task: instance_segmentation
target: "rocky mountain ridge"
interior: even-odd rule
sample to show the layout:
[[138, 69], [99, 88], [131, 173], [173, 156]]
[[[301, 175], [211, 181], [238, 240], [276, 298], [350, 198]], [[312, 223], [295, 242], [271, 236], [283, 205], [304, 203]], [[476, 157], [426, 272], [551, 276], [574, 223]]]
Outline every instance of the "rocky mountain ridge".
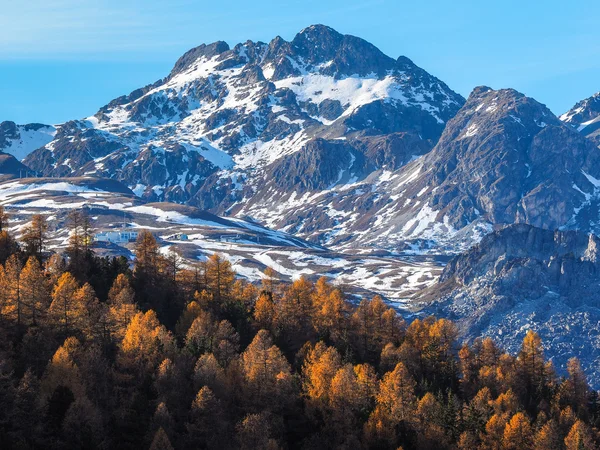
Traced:
[[[268, 43], [248, 41], [231, 48], [223, 41], [199, 46], [182, 55], [167, 78], [109, 102], [90, 118], [60, 124], [52, 142], [28, 155], [24, 163], [45, 176], [100, 176], [120, 179], [144, 199], [184, 202], [220, 213], [236, 208], [256, 195], [265, 195], [262, 186], [265, 175], [273, 176], [288, 189], [317, 188], [337, 183], [339, 170], [349, 171], [349, 177], [362, 178], [379, 168], [396, 168], [431, 149], [441, 134], [447, 120], [455, 114], [465, 100], [403, 56], [393, 60], [362, 39], [338, 33], [330, 28], [320, 25], [305, 28], [290, 43], [278, 37]], [[319, 149], [330, 147], [343, 148], [344, 157], [326, 170], [305, 173], [305, 169], [320, 160]], [[288, 174], [289, 157], [297, 154], [296, 171]], [[355, 166], [348, 165], [357, 158], [361, 161]], [[290, 178], [299, 180], [291, 185], [287, 184]]]
[[[301, 198], [294, 213], [302, 219], [301, 227], [295, 231], [309, 236], [312, 230], [322, 234], [314, 236], [338, 247], [384, 247], [390, 249], [406, 248], [408, 242], [423, 247], [433, 244], [438, 252], [441, 245], [454, 251], [466, 249], [495, 227], [513, 223], [528, 223], [539, 227], [596, 230], [598, 222], [598, 190], [600, 186], [600, 153], [595, 145], [571, 128], [566, 126], [543, 105], [511, 89], [495, 90], [485, 87], [475, 89], [457, 115], [449, 121], [437, 145], [425, 155], [394, 171], [379, 171], [362, 180]], [[287, 230], [294, 230], [295, 216], [288, 216], [289, 224]], [[272, 211], [264, 216], [265, 221], [274, 215]]]

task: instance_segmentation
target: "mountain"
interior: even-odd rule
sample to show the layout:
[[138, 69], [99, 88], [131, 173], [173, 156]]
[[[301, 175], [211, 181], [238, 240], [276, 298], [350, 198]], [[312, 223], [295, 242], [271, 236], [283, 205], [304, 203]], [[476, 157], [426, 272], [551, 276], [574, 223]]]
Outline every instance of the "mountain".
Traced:
[[[361, 38], [341, 34], [321, 24], [303, 29], [289, 42], [277, 36], [269, 43], [247, 41], [232, 48], [223, 41], [193, 48], [179, 59], [167, 77], [110, 102], [91, 117], [58, 125], [52, 140], [27, 155], [23, 163], [44, 176], [87, 176], [108, 177], [120, 180], [145, 200], [187, 203], [216, 213], [241, 216], [249, 215], [278, 228], [284, 228], [297, 208], [298, 199], [308, 193], [321, 192], [366, 178], [378, 170], [395, 170], [433, 148], [447, 123], [464, 103], [464, 99], [405, 57], [391, 58]], [[264, 207], [271, 211], [274, 204], [278, 209], [265, 216]]]
[[416, 303], [427, 312], [456, 320], [463, 336], [473, 339], [480, 336], [491, 336], [510, 352], [516, 353], [526, 331], [531, 329], [541, 334], [546, 353], [558, 368], [564, 371], [568, 359], [574, 356], [580, 358], [593, 386], [600, 387], [600, 342], [598, 338], [600, 331], [600, 238], [583, 232], [546, 230], [518, 223], [488, 235], [477, 245], [449, 262], [436, 285], [421, 292]]
[[24, 125], [17, 125], [13, 122], [8, 121], [0, 122], [0, 152], [2, 152], [10, 154], [19, 160], [23, 159], [33, 151], [51, 142], [56, 131], [56, 129], [52, 126], [35, 123]]
[[577, 129], [577, 130], [600, 146], [600, 91], [591, 97], [577, 103], [572, 109], [560, 116], [561, 120]]
[[511, 89], [495, 90], [485, 87], [475, 89], [457, 115], [449, 121], [438, 143], [432, 151], [395, 171], [381, 171], [345, 190], [309, 199], [310, 206], [299, 206], [298, 214], [305, 219], [304, 228], [327, 229], [327, 222], [314, 212], [316, 202], [328, 216], [331, 208], [348, 217], [330, 229], [331, 243], [343, 247], [371, 247], [399, 249], [412, 241], [414, 246], [444, 245], [454, 250], [467, 248], [496, 226], [514, 223], [525, 223], [550, 229], [565, 228], [596, 230], [599, 220], [598, 197], [600, 185], [600, 153], [595, 145], [570, 127], [566, 126], [543, 105]]

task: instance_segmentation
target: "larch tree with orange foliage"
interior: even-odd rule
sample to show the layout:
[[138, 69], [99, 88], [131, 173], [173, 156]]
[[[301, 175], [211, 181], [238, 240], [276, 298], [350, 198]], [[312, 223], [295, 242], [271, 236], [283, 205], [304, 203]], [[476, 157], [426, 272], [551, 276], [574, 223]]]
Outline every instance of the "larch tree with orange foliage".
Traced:
[[267, 330], [260, 330], [242, 355], [241, 360], [246, 386], [246, 393], [249, 403], [257, 407], [269, 409], [284, 406], [289, 402], [292, 389], [291, 367], [278, 347], [274, 345], [272, 339]]
[[7, 260], [5, 266], [5, 286], [4, 286], [7, 304], [7, 315], [14, 316], [16, 323], [20, 326], [24, 321], [24, 307], [22, 296], [22, 282], [21, 277], [22, 265], [20, 260], [16, 254], [12, 254]]
[[551, 419], [543, 424], [535, 434], [533, 441], [533, 450], [561, 450], [563, 447], [563, 441], [558, 424], [554, 419]]
[[573, 425], [564, 440], [565, 448], [567, 450], [596, 450], [599, 448], [594, 441], [591, 431], [587, 425], [580, 420], [577, 420]]
[[379, 389], [377, 396], [377, 407], [383, 412], [385, 417], [391, 422], [409, 421], [413, 419], [413, 415], [416, 405], [416, 399], [415, 392], [416, 382], [410, 374], [403, 363], [398, 363], [392, 372], [386, 373], [380, 382]]
[[75, 298], [75, 294], [79, 287], [76, 279], [69, 272], [65, 272], [61, 276], [54, 287], [52, 294], [52, 302], [49, 309], [50, 316], [53, 322], [62, 328], [64, 334], [67, 335], [71, 329], [75, 320], [75, 316], [78, 314], [75, 310], [76, 306]]
[[208, 282], [208, 286], [214, 297], [215, 302], [219, 305], [228, 300], [235, 278], [235, 274], [231, 268], [231, 264], [228, 260], [217, 254], [213, 254], [208, 259], [206, 263], [206, 274]]
[[323, 410], [329, 405], [331, 386], [332, 381], [338, 371], [342, 366], [341, 357], [338, 352], [334, 347], [329, 347], [320, 340], [314, 347], [310, 346], [302, 367], [302, 380], [303, 390], [308, 400], [310, 407]]
[[518, 450], [531, 448], [533, 441], [533, 435], [530, 422], [526, 415], [519, 411], [518, 413], [514, 414], [510, 420], [506, 425], [504, 430], [502, 442], [502, 448], [505, 450]]
[[119, 274], [113, 283], [108, 295], [108, 322], [110, 326], [110, 333], [115, 336], [120, 340], [124, 337], [126, 329], [133, 317], [139, 312], [135, 300], [135, 294], [133, 289], [130, 284], [129, 279], [123, 274]]
[[43, 319], [48, 309], [50, 297], [46, 280], [38, 259], [32, 255], [27, 261], [21, 272], [20, 279], [21, 286], [20, 291], [20, 297], [23, 303], [29, 312], [29, 323], [36, 326]]
[[141, 371], [154, 372], [159, 364], [167, 357], [175, 353], [176, 349], [176, 345], [172, 335], [159, 321], [155, 312], [151, 310], [145, 313], [137, 313], [132, 319], [126, 330], [123, 340], [120, 347], [120, 358], [121, 364]]

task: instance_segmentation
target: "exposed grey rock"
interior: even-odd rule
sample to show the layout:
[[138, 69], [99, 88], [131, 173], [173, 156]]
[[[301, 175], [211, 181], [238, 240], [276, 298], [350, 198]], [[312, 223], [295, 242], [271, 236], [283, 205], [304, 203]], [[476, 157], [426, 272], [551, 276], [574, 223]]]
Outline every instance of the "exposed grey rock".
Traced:
[[580, 358], [595, 387], [600, 386], [600, 373], [597, 366], [600, 361], [600, 309], [600, 263], [596, 258], [599, 238], [583, 232], [546, 230], [519, 223], [485, 236], [478, 245], [451, 260], [444, 269], [438, 284], [420, 293], [414, 301], [427, 314], [432, 313], [456, 320], [463, 336], [472, 339], [482, 336], [491, 336], [510, 351], [516, 352], [526, 331], [531, 328], [541, 334], [547, 354], [560, 371], [564, 371], [569, 358], [575, 356]]
[[[335, 234], [334, 244], [341, 245], [346, 235], [353, 235], [352, 246], [369, 246], [399, 249], [407, 239], [432, 239], [454, 248], [468, 248], [494, 225], [525, 223], [549, 229], [562, 227], [595, 231], [599, 224], [600, 153], [594, 144], [560, 121], [543, 105], [511, 89], [495, 91], [485, 86], [475, 89], [464, 106], [454, 118], [449, 121], [438, 143], [432, 151], [393, 172], [365, 178], [363, 185], [354, 190], [344, 192], [344, 199], [336, 202], [345, 211], [359, 213], [344, 221]], [[311, 209], [316, 210], [316, 202], [323, 208], [335, 201], [332, 194], [312, 201]], [[345, 239], [342, 245], [351, 245]], [[304, 226], [314, 226], [304, 221]]]

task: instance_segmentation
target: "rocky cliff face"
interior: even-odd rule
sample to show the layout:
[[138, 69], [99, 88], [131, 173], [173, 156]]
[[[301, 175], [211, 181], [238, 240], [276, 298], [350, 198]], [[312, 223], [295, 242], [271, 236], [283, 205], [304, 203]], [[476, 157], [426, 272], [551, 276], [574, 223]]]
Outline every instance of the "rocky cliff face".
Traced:
[[571, 110], [560, 116], [562, 121], [575, 128], [584, 135], [600, 146], [600, 92], [591, 97], [577, 103]]
[[529, 328], [539, 332], [545, 344], [545, 350], [559, 369], [564, 369], [569, 358], [573, 356], [580, 358], [596, 387], [600, 385], [600, 341], [597, 336], [600, 331], [600, 261], [598, 257], [599, 238], [582, 232], [546, 230], [519, 223], [487, 235], [478, 245], [451, 260], [444, 270], [437, 285], [421, 293], [417, 301], [426, 311], [456, 320], [464, 336], [472, 339], [481, 336], [491, 336], [508, 349], [516, 352], [523, 336]]
[[[338, 33], [329, 27], [318, 25], [305, 28], [290, 43], [278, 37], [267, 43], [248, 41], [231, 48], [224, 41], [196, 47], [181, 57], [166, 78], [110, 102], [91, 117], [60, 125], [53, 140], [27, 156], [25, 164], [46, 176], [94, 176], [113, 177], [125, 183], [144, 199], [184, 202], [219, 213], [261, 215], [263, 201], [279, 203], [283, 216], [293, 213], [296, 203], [287, 201], [290, 195], [301, 195], [364, 178], [377, 170], [394, 170], [430, 150], [438, 140], [448, 120], [453, 117], [465, 100], [405, 57], [392, 59], [362, 39]], [[272, 224], [283, 222], [276, 216], [268, 218]]]

